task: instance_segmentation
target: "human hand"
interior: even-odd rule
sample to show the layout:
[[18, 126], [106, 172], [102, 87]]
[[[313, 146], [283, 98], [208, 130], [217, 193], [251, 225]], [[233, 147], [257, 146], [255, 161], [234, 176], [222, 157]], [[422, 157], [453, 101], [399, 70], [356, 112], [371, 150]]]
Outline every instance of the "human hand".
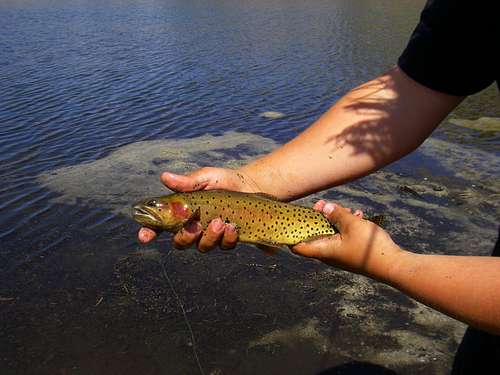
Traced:
[[[161, 182], [173, 191], [182, 192], [189, 192], [199, 190], [208, 190], [217, 189], [247, 192], [259, 192], [258, 187], [252, 179], [246, 174], [238, 170], [232, 169], [205, 167], [185, 176], [166, 172], [161, 175]], [[174, 235], [173, 240], [174, 247], [181, 249], [189, 247], [194, 243], [198, 242], [198, 249], [203, 252], [210, 250], [218, 244], [224, 249], [234, 248], [237, 242], [238, 236], [235, 226], [231, 223], [227, 224], [223, 222], [220, 218], [216, 218], [210, 223], [205, 231], [202, 230], [202, 225], [198, 222], [191, 222]], [[147, 243], [153, 240], [159, 234], [151, 229], [143, 227], [139, 230], [138, 237], [140, 242]]]
[[353, 215], [350, 209], [344, 208], [339, 205], [320, 200], [314, 205], [314, 209], [322, 212], [327, 219], [339, 230], [337, 234], [309, 242], [303, 242], [296, 245], [292, 248], [293, 252], [302, 256], [316, 258], [327, 264], [357, 273], [373, 277], [381, 277], [388, 272], [392, 260], [401, 250], [393, 241], [387, 232], [374, 223], [364, 219], [362, 211], [356, 211]]

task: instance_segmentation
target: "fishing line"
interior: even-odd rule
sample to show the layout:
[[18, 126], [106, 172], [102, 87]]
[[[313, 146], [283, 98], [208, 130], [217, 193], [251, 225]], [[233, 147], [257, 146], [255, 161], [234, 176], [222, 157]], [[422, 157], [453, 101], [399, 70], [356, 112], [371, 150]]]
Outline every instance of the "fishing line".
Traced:
[[199, 359], [196, 347], [196, 342], [193, 330], [189, 321], [185, 310], [182, 302], [174, 287], [172, 282], [168, 275], [163, 261], [159, 261], [162, 267], [162, 272], [164, 277], [167, 281], [170, 288], [182, 312], [185, 322], [190, 334], [192, 343], [193, 354], [196, 361], [201, 374], [205, 375], [203, 368]]

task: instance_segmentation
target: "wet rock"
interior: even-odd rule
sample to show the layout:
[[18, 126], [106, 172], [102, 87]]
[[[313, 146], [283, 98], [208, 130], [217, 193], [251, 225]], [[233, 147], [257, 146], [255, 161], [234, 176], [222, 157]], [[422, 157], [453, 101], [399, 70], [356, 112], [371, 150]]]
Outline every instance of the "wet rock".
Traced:
[[277, 119], [281, 118], [285, 116], [285, 114], [280, 112], [274, 111], [267, 111], [259, 114], [259, 116], [268, 119]]
[[449, 120], [450, 123], [459, 126], [475, 130], [482, 132], [500, 132], [500, 118], [494, 117], [482, 117], [475, 120], [454, 118]]

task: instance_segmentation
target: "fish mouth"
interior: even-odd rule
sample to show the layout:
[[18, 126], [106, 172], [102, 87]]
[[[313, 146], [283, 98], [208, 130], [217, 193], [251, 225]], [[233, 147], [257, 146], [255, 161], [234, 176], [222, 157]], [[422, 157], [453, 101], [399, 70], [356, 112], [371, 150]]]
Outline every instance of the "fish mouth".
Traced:
[[140, 205], [136, 205], [132, 207], [133, 210], [132, 215], [134, 219], [142, 223], [144, 222], [151, 223], [151, 222], [160, 223], [161, 219], [157, 216], [157, 214], [148, 210], [142, 206]]

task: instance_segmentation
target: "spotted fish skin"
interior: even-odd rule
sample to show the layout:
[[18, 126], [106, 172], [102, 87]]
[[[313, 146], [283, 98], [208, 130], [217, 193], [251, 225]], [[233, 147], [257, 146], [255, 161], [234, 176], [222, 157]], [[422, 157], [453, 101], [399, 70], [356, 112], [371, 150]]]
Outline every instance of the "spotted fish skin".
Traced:
[[[216, 190], [185, 193], [177, 193], [143, 201], [134, 206], [135, 211], [134, 218], [142, 224], [157, 230], [177, 231], [189, 220], [198, 220], [205, 229], [213, 219], [218, 217], [227, 223], [234, 223], [238, 231], [239, 241], [254, 244], [282, 246], [287, 245], [291, 246], [303, 241], [319, 237], [335, 234], [336, 230], [322, 214], [309, 208], [289, 203], [282, 202], [261, 194]], [[148, 213], [157, 219], [146, 222], [144, 216]]]

